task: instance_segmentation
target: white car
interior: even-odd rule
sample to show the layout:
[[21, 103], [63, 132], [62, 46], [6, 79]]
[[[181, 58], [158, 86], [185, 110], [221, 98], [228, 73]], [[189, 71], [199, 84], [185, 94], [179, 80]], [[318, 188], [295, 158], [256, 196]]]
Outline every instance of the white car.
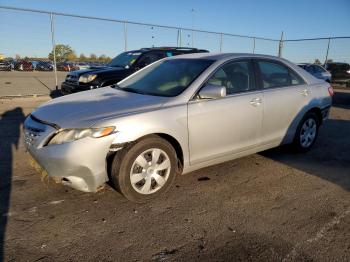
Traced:
[[79, 69], [77, 70], [88, 69], [90, 68], [90, 65], [86, 63], [82, 62], [77, 62], [79, 63], [75, 63], [75, 67], [76, 67]]

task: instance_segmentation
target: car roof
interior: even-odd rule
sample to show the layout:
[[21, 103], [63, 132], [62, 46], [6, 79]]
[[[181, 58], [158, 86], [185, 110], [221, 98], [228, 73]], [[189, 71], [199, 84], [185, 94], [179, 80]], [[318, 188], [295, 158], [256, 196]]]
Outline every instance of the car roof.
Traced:
[[350, 65], [348, 63], [344, 62], [328, 62], [325, 64], [330, 65]]
[[309, 63], [299, 63], [296, 65], [301, 66], [317, 66], [321, 67], [323, 66], [319, 64]]
[[171, 57], [168, 59], [178, 59], [185, 58], [192, 59], [202, 59], [218, 61], [222, 60], [240, 58], [255, 58], [268, 59], [281, 60], [286, 61], [285, 59], [274, 56], [268, 55], [259, 54], [243, 53], [193, 53], [189, 54], [185, 54]]
[[169, 57], [164, 59], [170, 60], [175, 59], [197, 59], [210, 60], [214, 61], [214, 64], [219, 63], [223, 63], [232, 59], [238, 59], [242, 58], [247, 59], [264, 59], [278, 61], [288, 66], [298, 73], [298, 74], [302, 76], [303, 78], [308, 84], [317, 83], [321, 80], [317, 79], [295, 64], [291, 62], [286, 59], [274, 56], [261, 54], [243, 53], [193, 53], [191, 54], [186, 54]]
[[125, 51], [128, 52], [138, 52], [145, 53], [155, 51], [180, 51], [185, 53], [188, 52], [188, 53], [195, 52], [209, 52], [208, 50], [195, 48], [185, 47], [152, 47], [150, 48], [144, 48], [133, 50]]

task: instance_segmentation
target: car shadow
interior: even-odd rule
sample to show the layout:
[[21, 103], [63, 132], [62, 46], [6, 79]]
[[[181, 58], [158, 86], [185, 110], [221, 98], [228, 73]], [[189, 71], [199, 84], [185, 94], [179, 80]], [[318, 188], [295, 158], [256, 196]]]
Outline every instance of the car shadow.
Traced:
[[3, 261], [4, 257], [4, 243], [6, 230], [6, 226], [9, 214], [10, 199], [11, 189], [11, 182], [13, 173], [13, 161], [14, 151], [18, 149], [21, 130], [21, 126], [25, 118], [22, 108], [18, 107], [14, 109], [7, 111], [0, 116], [0, 138], [1, 136], [0, 145], [0, 177], [1, 175], [0, 184], [0, 253], [0, 261]]
[[[282, 163], [307, 173], [321, 178], [331, 182], [339, 186], [348, 191], [350, 191], [350, 140], [349, 136], [350, 132], [350, 120], [335, 119], [328, 119], [322, 124], [319, 130], [319, 136], [311, 150], [304, 154], [292, 153], [289, 146], [284, 146], [268, 150], [260, 153], [263, 156]], [[340, 92], [336, 91], [333, 100], [333, 107], [345, 109], [350, 109], [350, 93]]]
[[350, 92], [341, 92], [338, 90], [336, 90], [333, 97], [333, 106], [336, 107], [341, 108], [350, 109]]

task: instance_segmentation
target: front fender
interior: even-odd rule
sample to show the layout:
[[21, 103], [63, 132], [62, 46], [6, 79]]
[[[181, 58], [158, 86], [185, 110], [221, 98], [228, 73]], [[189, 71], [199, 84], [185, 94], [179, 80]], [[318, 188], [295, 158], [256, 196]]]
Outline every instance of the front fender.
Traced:
[[182, 106], [161, 107], [161, 108], [146, 112], [138, 113], [131, 115], [123, 116], [116, 119], [105, 121], [98, 125], [109, 126], [116, 126], [116, 133], [111, 145], [119, 145], [135, 141], [145, 136], [159, 133], [168, 135], [177, 140], [181, 147], [184, 159], [184, 165], [187, 165], [189, 160], [188, 147], [188, 138], [187, 115], [187, 105], [180, 105]]

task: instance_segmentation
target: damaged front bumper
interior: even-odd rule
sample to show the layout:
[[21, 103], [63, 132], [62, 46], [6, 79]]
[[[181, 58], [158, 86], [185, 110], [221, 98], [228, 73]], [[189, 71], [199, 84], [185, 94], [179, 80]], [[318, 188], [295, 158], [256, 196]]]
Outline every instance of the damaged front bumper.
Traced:
[[88, 192], [96, 192], [108, 179], [106, 167], [106, 156], [108, 155], [114, 136], [112, 135], [100, 138], [94, 138], [88, 137], [72, 142], [56, 145], [46, 145], [49, 139], [57, 132], [56, 128], [49, 124], [41, 122], [39, 120], [28, 117], [25, 122], [24, 126], [25, 130], [25, 144], [27, 149], [36, 162], [47, 172], [49, 176], [55, 179], [55, 181], [60, 181], [64, 184], [81, 191]]

